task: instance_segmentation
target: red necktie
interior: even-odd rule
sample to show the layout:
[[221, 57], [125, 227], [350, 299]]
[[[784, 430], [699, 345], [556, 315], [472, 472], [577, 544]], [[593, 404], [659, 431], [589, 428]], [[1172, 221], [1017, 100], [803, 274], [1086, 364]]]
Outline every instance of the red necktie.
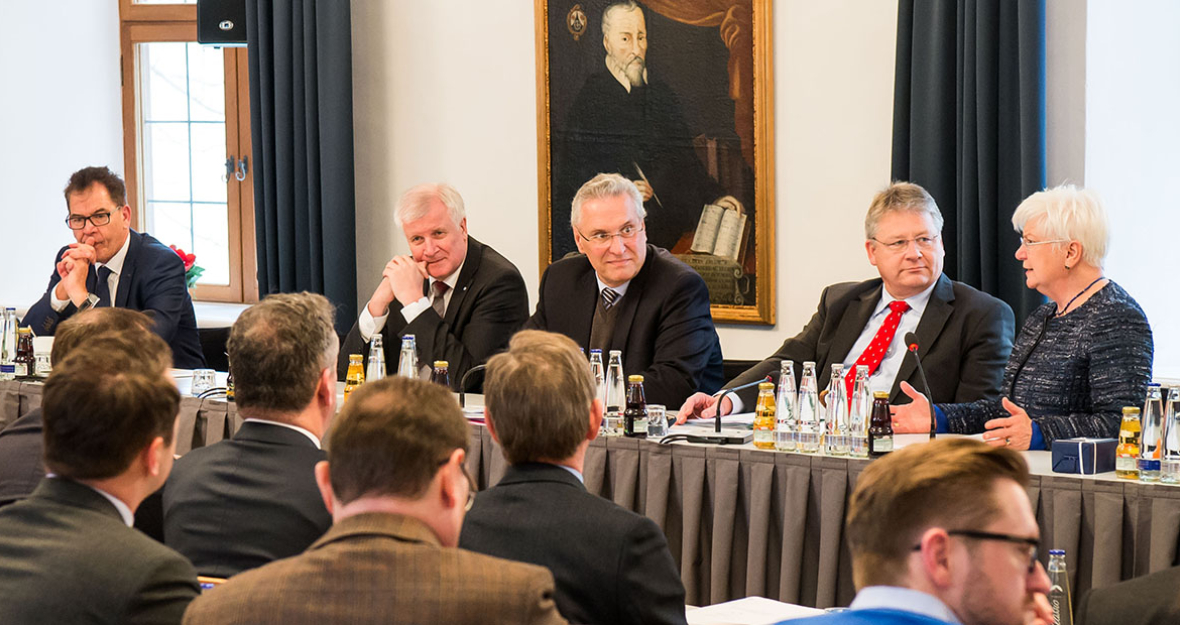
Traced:
[[859, 356], [854, 365], [846, 375], [847, 396], [851, 399], [854, 388], [856, 365], [867, 365], [870, 376], [877, 370], [889, 348], [898, 328], [902, 315], [911, 308], [905, 301], [897, 300], [889, 304], [890, 312], [885, 319], [882, 325], [865, 351]]
[[436, 311], [440, 318], [445, 318], [445, 294], [449, 288], [445, 282], [438, 280], [433, 283], [433, 288], [434, 292], [431, 304], [432, 308]]

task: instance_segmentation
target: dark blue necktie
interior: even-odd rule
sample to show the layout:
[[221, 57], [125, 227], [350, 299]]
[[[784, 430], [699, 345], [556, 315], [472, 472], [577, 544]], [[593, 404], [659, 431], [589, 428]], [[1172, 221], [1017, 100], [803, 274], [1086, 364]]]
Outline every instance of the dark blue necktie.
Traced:
[[106, 306], [111, 307], [112, 303], [109, 288], [109, 284], [108, 279], [112, 271], [105, 265], [97, 269], [97, 283], [93, 292], [99, 299], [96, 307]]

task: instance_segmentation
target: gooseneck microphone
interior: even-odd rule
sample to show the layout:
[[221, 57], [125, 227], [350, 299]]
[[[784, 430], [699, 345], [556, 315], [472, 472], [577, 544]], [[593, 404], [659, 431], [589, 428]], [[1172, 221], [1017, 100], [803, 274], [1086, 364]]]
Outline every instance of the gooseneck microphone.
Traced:
[[724, 398], [732, 392], [756, 386], [764, 382], [769, 382], [773, 381], [771, 375], [767, 375], [766, 377], [746, 384], [731, 388], [724, 389], [716, 396], [717, 400], [715, 416], [715, 433], [721, 433], [721, 426], [721, 409]]
[[930, 428], [929, 437], [931, 440], [935, 439], [937, 425], [936, 414], [930, 388], [922, 366], [921, 360], [918, 354], [919, 344], [916, 334], [912, 332], [908, 332], [905, 336], [905, 340], [908, 351], [913, 355], [923, 387], [923, 391], [928, 401], [930, 413]]
[[465, 407], [465, 393], [468, 387], [467, 382], [472, 374], [478, 371], [482, 371], [486, 369], [486, 364], [482, 364], [471, 368], [461, 377], [459, 388], [459, 403], [461, 408]]

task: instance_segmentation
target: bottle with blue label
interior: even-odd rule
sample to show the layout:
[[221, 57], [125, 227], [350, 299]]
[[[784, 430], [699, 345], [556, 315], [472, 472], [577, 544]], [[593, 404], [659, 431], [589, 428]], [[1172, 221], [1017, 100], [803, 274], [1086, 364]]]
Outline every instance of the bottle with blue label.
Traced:
[[1160, 384], [1153, 383], [1148, 385], [1147, 398], [1141, 416], [1141, 432], [1140, 455], [1138, 460], [1139, 482], [1159, 482], [1161, 466], [1163, 406]]

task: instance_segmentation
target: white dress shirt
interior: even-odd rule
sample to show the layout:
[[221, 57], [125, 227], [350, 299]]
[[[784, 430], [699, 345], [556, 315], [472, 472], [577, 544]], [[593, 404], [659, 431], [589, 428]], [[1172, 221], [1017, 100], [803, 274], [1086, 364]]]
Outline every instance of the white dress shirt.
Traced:
[[[379, 317], [373, 317], [365, 304], [358, 319], [358, 329], [363, 340], [367, 343], [375, 333], [381, 332], [389, 316], [389, 312]], [[436, 279], [431, 276], [428, 280], [428, 293], [421, 298], [402, 307], [400, 313], [408, 324], [420, 314], [431, 307], [431, 297]], [[443, 295], [444, 312], [449, 305], [465, 261], [453, 272], [441, 281], [449, 287]]]
[[249, 422], [281, 427], [296, 431], [302, 434], [312, 441], [317, 449], [322, 449], [320, 439], [309, 431], [301, 427], [290, 424], [269, 420], [254, 418], [246, 418], [243, 423]]
[[[911, 308], [902, 315], [894, 337], [880, 365], [868, 380], [869, 392], [891, 392], [896, 377], [903, 363], [907, 349], [904, 338], [907, 333], [916, 331], [932, 292], [937, 284], [937, 280], [922, 293], [903, 299]], [[887, 289], [882, 286], [882, 294], [866, 326], [844, 359], [845, 373], [855, 366], [856, 361], [872, 341], [890, 312], [889, 305], [898, 299], [889, 294]], [[816, 371], [820, 384], [824, 385], [830, 376], [830, 372]]]
[[[129, 233], [124, 243], [118, 252], [106, 263], [96, 263], [94, 267], [96, 272], [100, 267], [107, 266], [110, 270], [107, 280], [110, 296], [109, 306], [113, 306], [117, 295], [119, 280], [128, 250], [131, 238]], [[56, 287], [50, 291], [50, 306], [56, 312], [62, 312], [70, 302], [68, 298], [60, 300], [55, 297]]]
[[112, 503], [119, 513], [123, 521], [128, 527], [132, 527], [134, 522], [134, 516], [129, 506], [121, 500], [114, 496], [102, 490], [86, 484], [81, 484], [93, 490], [105, 498]]

